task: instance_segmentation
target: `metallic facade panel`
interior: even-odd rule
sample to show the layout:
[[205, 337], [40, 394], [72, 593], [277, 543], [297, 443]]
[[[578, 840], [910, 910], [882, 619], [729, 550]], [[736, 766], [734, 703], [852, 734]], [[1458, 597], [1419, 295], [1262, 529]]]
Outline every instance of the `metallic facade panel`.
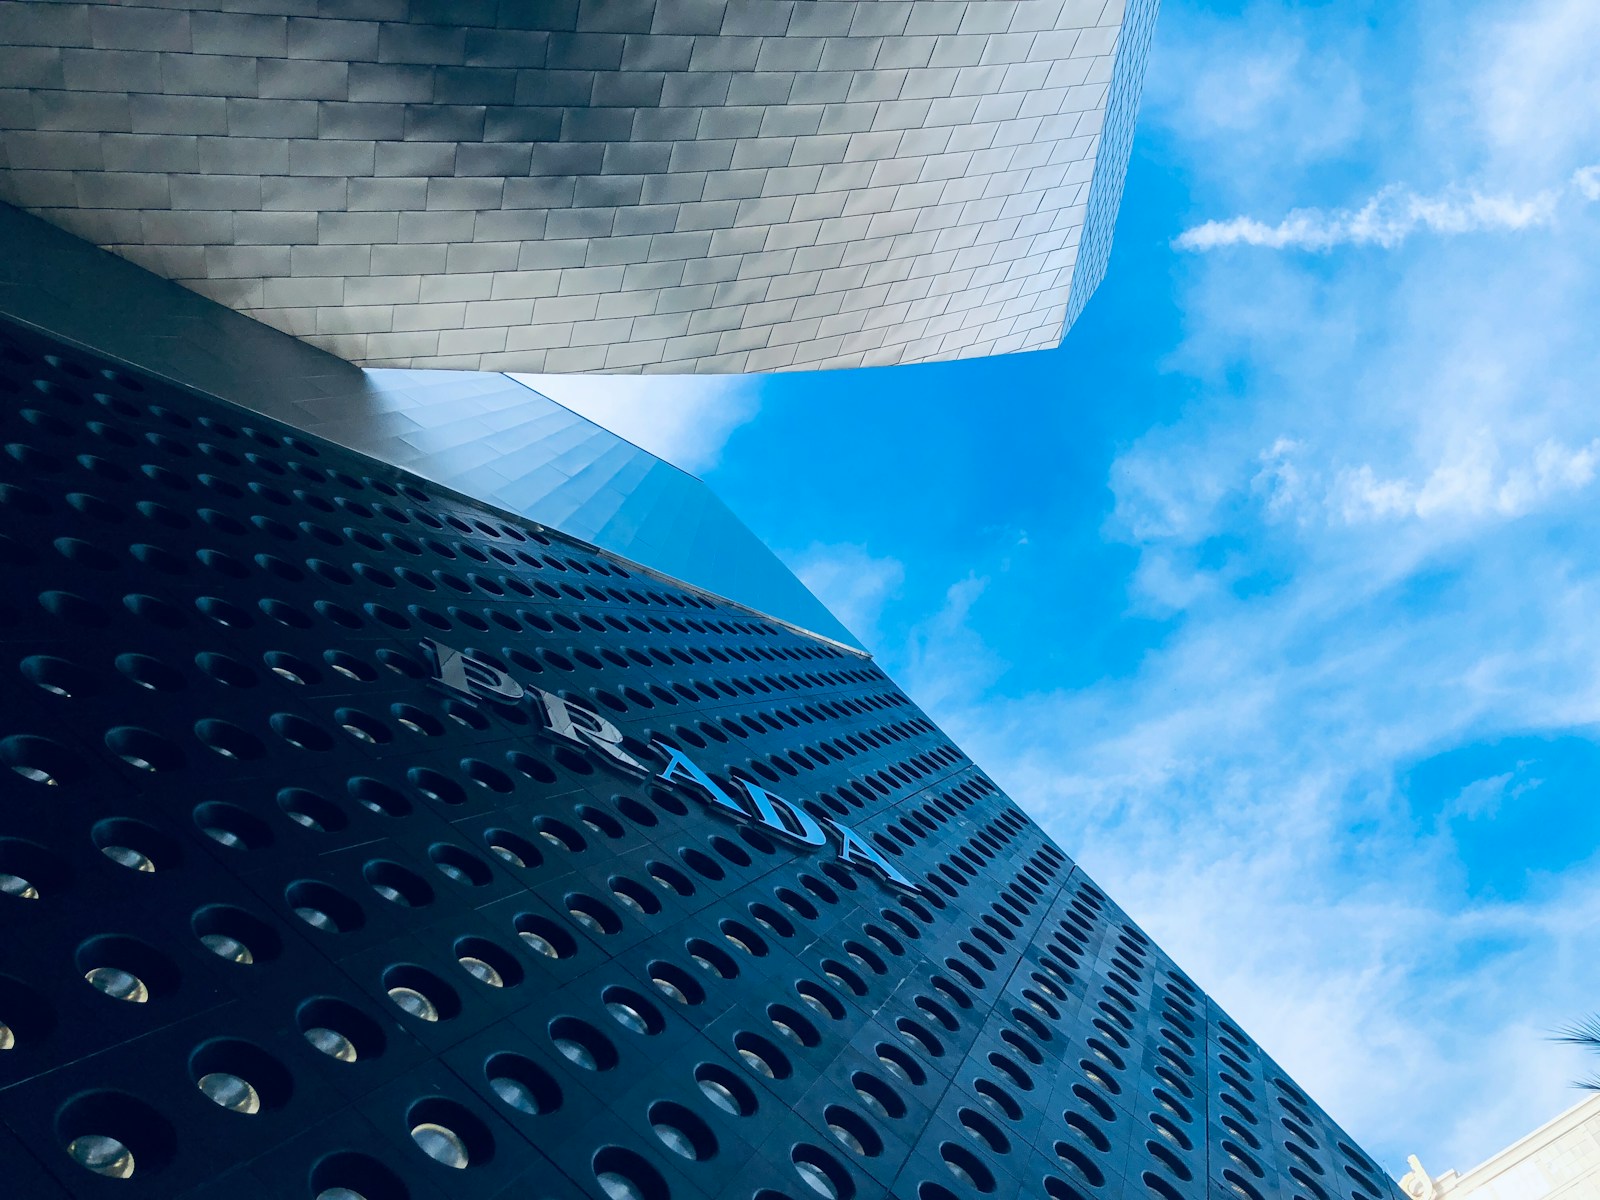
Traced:
[[[760, 620], [683, 582], [643, 577], [615, 557], [328, 442], [0, 319], [0, 551], [10, 584], [0, 603], [6, 687], [0, 688], [0, 1180], [29, 1200], [116, 1196], [154, 1200], [620, 1200], [881, 1200], [1268, 1200], [1402, 1200], [1398, 1188], [1315, 1101], [866, 656]], [[607, 475], [651, 504], [652, 479]]]
[[[360, 364], [532, 371], [727, 371], [892, 364], [1050, 347], [1104, 272], [1156, 0], [996, 0], [752, 0], [748, 3], [312, 4], [299, 0], [221, 0], [185, 6], [0, 0], [0, 197], [263, 322]], [[881, 283], [910, 284], [924, 309], [896, 311]], [[514, 304], [543, 298], [591, 300], [570, 306]], [[688, 327], [659, 318], [694, 313]]]
[[1103, 277], [1110, 257], [1111, 239], [1134, 134], [1139, 95], [1158, 7], [1158, 0], [1130, 0], [1119, 37], [1119, 49], [1114, 62], [1093, 179], [1089, 186], [1086, 211], [1083, 220], [1082, 247], [1071, 282], [1063, 334], [1072, 325]]

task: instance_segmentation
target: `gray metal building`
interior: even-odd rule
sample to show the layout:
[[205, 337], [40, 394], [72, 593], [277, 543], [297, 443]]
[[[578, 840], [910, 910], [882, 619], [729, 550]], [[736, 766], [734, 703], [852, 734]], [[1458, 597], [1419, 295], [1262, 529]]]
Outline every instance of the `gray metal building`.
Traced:
[[1157, 0], [1024, 0], [211, 0], [0, 5], [0, 198], [241, 312], [361, 365], [536, 371], [755, 371], [918, 362], [1053, 347], [1103, 274]]

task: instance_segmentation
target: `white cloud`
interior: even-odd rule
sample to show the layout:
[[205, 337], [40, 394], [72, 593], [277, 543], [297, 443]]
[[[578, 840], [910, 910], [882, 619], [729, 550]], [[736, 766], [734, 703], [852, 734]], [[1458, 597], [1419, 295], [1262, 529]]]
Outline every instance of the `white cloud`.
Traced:
[[1540, 444], [1527, 461], [1502, 468], [1492, 445], [1480, 443], [1465, 456], [1440, 463], [1421, 481], [1379, 478], [1370, 465], [1340, 471], [1329, 505], [1345, 522], [1411, 517], [1427, 519], [1493, 516], [1515, 518], [1562, 494], [1584, 490], [1594, 480], [1600, 438], [1575, 448], [1552, 439]]
[[759, 377], [730, 375], [556, 375], [515, 374], [511, 377], [685, 471], [697, 474], [715, 466], [732, 432], [755, 417], [759, 407]]
[[[1143, 111], [1144, 127], [1166, 131], [1192, 167], [1191, 193], [1201, 207], [1242, 214], [1189, 229], [1182, 249], [1247, 244], [1320, 250], [1336, 244], [1394, 245], [1415, 234], [1525, 229], [1550, 220], [1546, 194], [1600, 200], [1600, 172], [1591, 166], [1600, 137], [1600, 55], [1600, 6], [1589, 0], [1538, 0], [1517, 6], [1423, 2], [1394, 12], [1378, 32], [1364, 22], [1300, 8], [1253, 2], [1231, 18], [1173, 9], [1163, 13], [1156, 45], [1162, 70], [1150, 72]], [[1307, 205], [1308, 192], [1325, 195], [1330, 182], [1351, 176], [1371, 200], [1346, 208]], [[1378, 188], [1384, 180], [1413, 180], [1411, 187]]]
[[1360, 137], [1368, 106], [1368, 83], [1361, 73], [1359, 33], [1330, 40], [1327, 28], [1311, 30], [1304, 15], [1277, 5], [1254, 4], [1238, 17], [1219, 17], [1189, 8], [1163, 11], [1157, 37], [1161, 68], [1147, 74], [1141, 119], [1155, 122], [1177, 134], [1179, 152], [1192, 155], [1197, 164], [1224, 158], [1229, 185], [1250, 195], [1265, 187], [1289, 165], [1316, 161], [1349, 148]]
[[[1297, 255], [1191, 255], [1174, 264], [1186, 339], [1163, 365], [1187, 378], [1180, 409], [1120, 451], [1108, 475], [1116, 506], [1105, 532], [1137, 553], [1129, 609], [1168, 616], [1167, 632], [1130, 673], [1076, 690], [1009, 691], [982, 639], [985, 612], [941, 602], [882, 655], [920, 703], [1354, 1134], [1398, 1174], [1411, 1152], [1437, 1171], [1477, 1163], [1579, 1098], [1568, 1083], [1595, 1069], [1584, 1053], [1549, 1041], [1550, 1032], [1595, 1010], [1600, 981], [1592, 934], [1600, 917], [1600, 860], [1534, 879], [1511, 899], [1469, 890], [1454, 829], [1413, 809], [1400, 781], [1410, 763], [1466, 744], [1519, 734], [1600, 729], [1600, 519], [1592, 515], [1600, 461], [1599, 226], [1581, 204], [1598, 200], [1600, 5], [1550, 0], [1521, 7], [1425, 8], [1414, 47], [1357, 62], [1360, 119], [1313, 111], [1349, 63], [1316, 80], [1318, 57], [1349, 58], [1349, 11], [1327, 5], [1291, 19], [1331, 24], [1266, 39], [1276, 18], [1252, 7], [1226, 37], [1188, 15], [1176, 55], [1151, 61], [1157, 117], [1186, 142], [1194, 193], [1231, 211], [1284, 211], [1283, 194], [1341, 179], [1364, 195], [1371, 178], [1472, 179], [1479, 189], [1393, 191], [1365, 212], [1317, 212], [1209, 237], [1289, 245], [1388, 244], [1393, 253], [1340, 258], [1337, 271]], [[1482, 822], [1530, 797], [1487, 774], [1454, 801]], [[1287, 67], [1246, 71], [1245, 95], [1217, 97], [1238, 46], [1279, 47]], [[1520, 229], [1515, 243], [1444, 236], [1474, 228]], [[1235, 590], [1236, 573], [1255, 565], [1271, 580], [1258, 591]], [[986, 694], [945, 684], [965, 677], [990, 680]]]
[[1391, 249], [1419, 231], [1442, 235], [1524, 230], [1549, 224], [1555, 219], [1561, 200], [1571, 193], [1588, 200], [1600, 199], [1600, 167], [1590, 166], [1575, 171], [1567, 185], [1521, 197], [1458, 189], [1428, 197], [1395, 185], [1383, 189], [1357, 209], [1299, 209], [1274, 225], [1249, 217], [1212, 220], [1184, 231], [1172, 243], [1179, 250], [1204, 251], [1239, 245], [1324, 252], [1340, 245], [1375, 245]]
[[[999, 732], [969, 721], [968, 746], [1150, 930], [1346, 1126], [1397, 1170], [1412, 1151], [1436, 1169], [1471, 1166], [1577, 1099], [1567, 1083], [1592, 1069], [1580, 1053], [1548, 1042], [1547, 1032], [1594, 1009], [1600, 975], [1583, 950], [1593, 935], [1577, 914], [1600, 915], [1600, 871], [1573, 869], [1513, 903], [1466, 895], [1451, 836], [1415, 826], [1394, 780], [1407, 763], [1486, 735], [1600, 727], [1600, 638], [1591, 615], [1600, 598], [1593, 506], [1600, 437], [1592, 380], [1600, 377], [1600, 349], [1585, 328], [1600, 301], [1594, 230], [1584, 225], [1529, 238], [1518, 257], [1486, 256], [1463, 242], [1420, 245], [1325, 278], [1291, 262], [1196, 261], [1185, 299], [1191, 343], [1176, 359], [1210, 397], [1188, 405], [1181, 421], [1131, 446], [1111, 472], [1119, 516], [1111, 529], [1139, 550], [1135, 597], [1159, 610], [1182, 613], [1182, 630], [1126, 684], [1102, 684], [1080, 697], [1032, 696]], [[1197, 567], [1197, 547], [1227, 537], [1248, 539], [1280, 581], [1268, 595], [1235, 599], [1220, 569]], [[1178, 846], [1152, 865], [1149, 846]]]
[[[1478, 24], [1463, 60], [1447, 59], [1442, 66], [1453, 73], [1466, 68], [1468, 93], [1464, 109], [1492, 164], [1507, 175], [1549, 176], [1591, 156], [1600, 139], [1600, 57], [1594, 50], [1600, 43], [1600, 6], [1589, 0], [1540, 0], [1536, 2], [1494, 7], [1494, 19]], [[1445, 135], [1458, 138], [1459, 132], [1444, 130]]]
[[1301, 444], [1289, 438], [1279, 437], [1259, 457], [1262, 466], [1251, 479], [1251, 491], [1265, 498], [1266, 511], [1269, 517], [1276, 518], [1284, 515], [1301, 505], [1305, 483], [1301, 471], [1294, 461], [1294, 454], [1301, 449]]
[[[1465, 561], [1464, 593], [1490, 600], [1411, 616], [1385, 602], [1394, 578], [1385, 538], [1375, 538], [1360, 557], [1303, 574], [1272, 598], [1243, 603], [1212, 593], [1171, 644], [1150, 656], [1134, 680], [1106, 682], [1080, 692], [1039, 692], [1002, 699], [946, 684], [966, 677], [983, 651], [973, 628], [951, 629], [949, 604], [915, 632], [895, 669], [936, 720], [1055, 836], [1200, 983], [1348, 1128], [1398, 1173], [1409, 1151], [1440, 1168], [1477, 1162], [1575, 1099], [1566, 1084], [1589, 1069], [1581, 1054], [1549, 1042], [1548, 1031], [1592, 1009], [1600, 977], [1587, 950], [1600, 909], [1600, 872], [1592, 864], [1513, 902], [1464, 894], [1450, 835], [1416, 823], [1394, 781], [1399, 765], [1471, 739], [1478, 730], [1600, 722], [1600, 643], [1589, 616], [1600, 599], [1600, 575], [1552, 588], [1567, 568], [1558, 555], [1517, 556], [1514, 586], [1496, 589], [1510, 563]], [[1466, 812], [1515, 802], [1490, 779], [1456, 802]]]
[[1441, 811], [1441, 817], [1492, 818], [1498, 814], [1504, 801], [1515, 796], [1518, 791], [1526, 787], [1537, 787], [1539, 781], [1535, 780], [1513, 788], [1508, 788], [1515, 777], [1512, 771], [1473, 781], [1461, 790]]
[[904, 675], [913, 694], [933, 708], [976, 704], [1003, 674], [1006, 664], [989, 649], [975, 629], [974, 609], [991, 584], [988, 577], [969, 573], [946, 588], [942, 606], [916, 623], [910, 631], [904, 653]]
[[885, 606], [898, 595], [905, 576], [903, 565], [897, 559], [873, 556], [864, 546], [813, 544], [804, 551], [783, 556], [800, 579], [847, 628], [870, 648], [880, 639], [879, 622]]

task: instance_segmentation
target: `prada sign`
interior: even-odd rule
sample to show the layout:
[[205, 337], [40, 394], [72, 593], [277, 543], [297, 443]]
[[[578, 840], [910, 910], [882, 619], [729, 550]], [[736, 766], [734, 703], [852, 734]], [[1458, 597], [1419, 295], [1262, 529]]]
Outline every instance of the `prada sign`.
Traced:
[[599, 753], [612, 764], [637, 775], [652, 776], [671, 783], [686, 784], [703, 804], [729, 818], [753, 824], [790, 845], [816, 850], [831, 846], [842, 863], [873, 875], [897, 889], [915, 893], [920, 889], [863, 838], [847, 826], [826, 817], [820, 818], [748, 781], [737, 781], [745, 794], [736, 799], [676, 747], [655, 741], [650, 750], [661, 759], [659, 771], [642, 762], [623, 746], [623, 733], [599, 712], [537, 687], [525, 685], [483, 660], [429, 638], [420, 644], [432, 657], [435, 682], [460, 695], [507, 705], [530, 705], [540, 715], [549, 734]]

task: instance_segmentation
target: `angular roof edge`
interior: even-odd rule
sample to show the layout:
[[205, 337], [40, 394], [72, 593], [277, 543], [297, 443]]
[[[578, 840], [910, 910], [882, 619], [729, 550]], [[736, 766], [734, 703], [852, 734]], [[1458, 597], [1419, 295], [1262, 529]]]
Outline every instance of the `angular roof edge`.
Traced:
[[0, 205], [0, 312], [80, 346], [397, 466], [457, 494], [567, 534], [660, 576], [858, 654], [866, 653], [857, 639], [703, 482], [500, 373], [414, 370], [365, 370], [206, 299], [13, 207]]

